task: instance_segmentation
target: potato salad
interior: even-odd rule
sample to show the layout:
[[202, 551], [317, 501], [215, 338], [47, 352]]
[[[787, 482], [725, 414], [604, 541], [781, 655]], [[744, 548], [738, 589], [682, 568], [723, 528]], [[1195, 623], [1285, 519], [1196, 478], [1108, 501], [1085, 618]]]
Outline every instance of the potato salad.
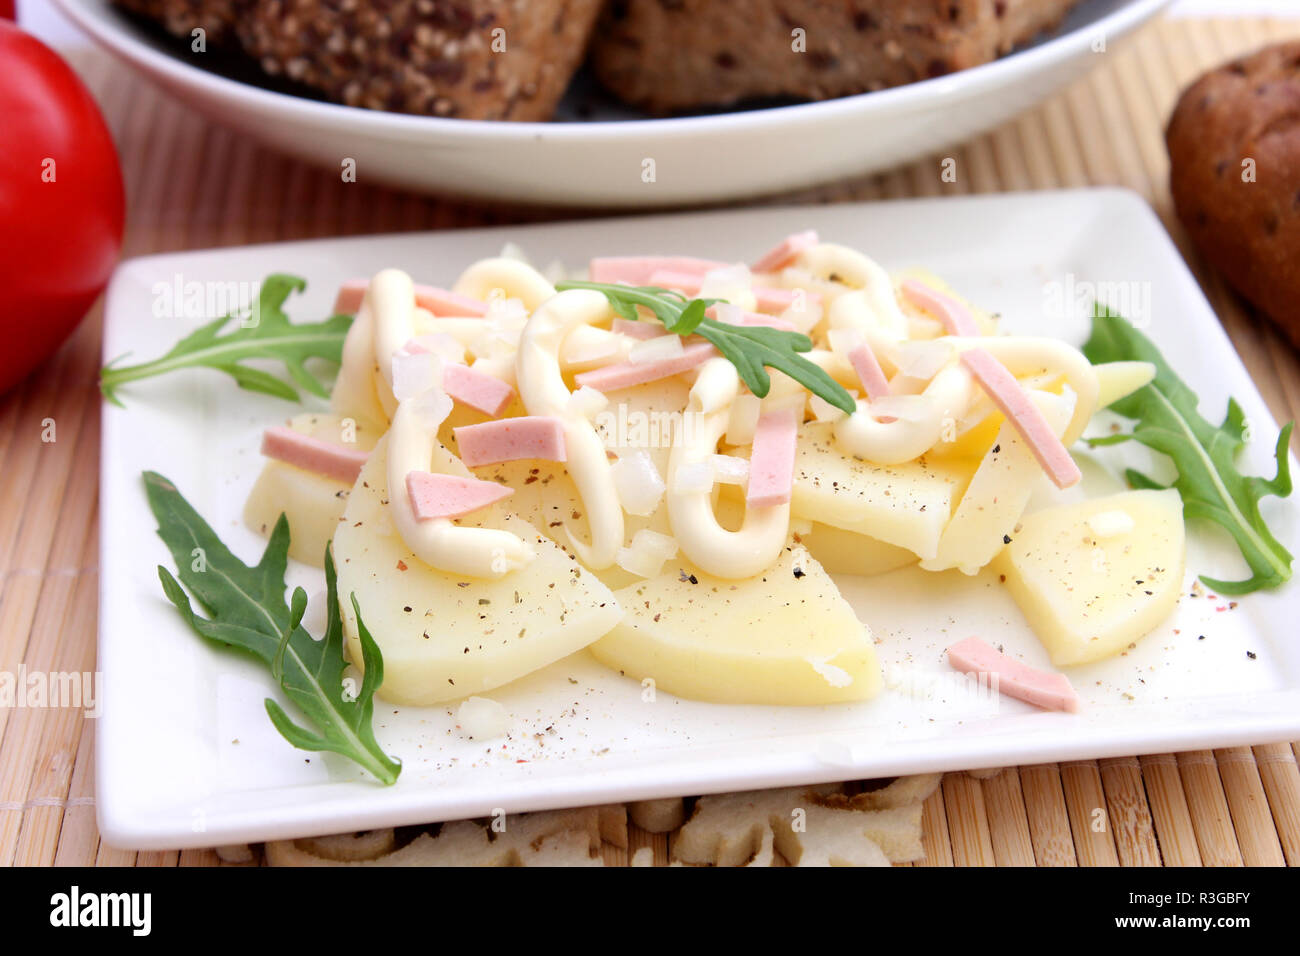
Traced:
[[[244, 510], [247, 525], [265, 534], [286, 514], [293, 558], [319, 566], [330, 540], [341, 593], [353, 595], [383, 656], [382, 698], [423, 706], [488, 692], [585, 648], [618, 673], [676, 695], [722, 703], [800, 705], [865, 700], [881, 692], [882, 678], [871, 631], [840, 594], [831, 575], [878, 575], [914, 564], [926, 573], [990, 574], [1009, 592], [1059, 668], [1118, 654], [1169, 617], [1184, 585], [1184, 525], [1178, 490], [1150, 488], [1032, 508], [1037, 489], [1075, 487], [1082, 475], [1070, 451], [1097, 410], [1149, 384], [1157, 368], [1144, 360], [1093, 364], [1076, 348], [1054, 337], [1003, 334], [998, 321], [929, 274], [892, 275], [863, 253], [806, 232], [787, 237], [750, 265], [674, 254], [596, 258], [579, 277], [537, 270], [514, 251], [472, 263], [450, 288], [435, 288], [396, 268], [342, 284], [335, 311], [353, 315], [328, 412], [303, 414], [263, 434], [264, 467]], [[955, 668], [999, 672], [1003, 691], [1055, 710], [1078, 706], [1066, 676], [1026, 668], [976, 639], [950, 649]], [[361, 664], [354, 604], [341, 609], [350, 657]]]

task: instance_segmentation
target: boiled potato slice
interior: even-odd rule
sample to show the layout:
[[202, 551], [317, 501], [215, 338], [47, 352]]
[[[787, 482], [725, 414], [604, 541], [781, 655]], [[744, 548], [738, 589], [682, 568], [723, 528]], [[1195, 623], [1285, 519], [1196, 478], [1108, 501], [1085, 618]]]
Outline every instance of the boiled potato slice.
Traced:
[[[1013, 423], [1004, 421], [992, 446], [976, 471], [940, 539], [936, 557], [921, 561], [921, 567], [932, 572], [956, 567], [966, 574], [973, 575], [990, 562], [1001, 549], [1025, 509], [1035, 488], [1045, 480], [1041, 466]], [[1062, 435], [1070, 420], [1075, 406], [1075, 395], [1070, 389], [1062, 396], [1031, 389], [1029, 394], [1056, 435]]]
[[538, 556], [524, 568], [493, 581], [451, 575], [431, 568], [411, 553], [387, 517], [386, 441], [378, 443], [353, 490], [333, 544], [351, 660], [360, 661], [355, 618], [347, 595], [356, 594], [365, 622], [383, 654], [385, 677], [379, 696], [397, 703], [426, 705], [489, 691], [581, 649], [610, 630], [623, 614], [609, 589], [524, 520], [489, 509], [461, 520], [463, 524], [511, 530], [533, 544]]
[[1096, 408], [1104, 408], [1150, 383], [1155, 378], [1156, 368], [1152, 363], [1140, 361], [1120, 361], [1095, 365], [1100, 390]]
[[[243, 516], [246, 526], [260, 534], [268, 536], [282, 512], [287, 516], [290, 529], [289, 556], [296, 560], [317, 567], [322, 567], [325, 548], [343, 514], [352, 485], [269, 458], [264, 466], [245, 505]], [[351, 427], [347, 417], [328, 413], [309, 413], [296, 416], [288, 424], [290, 428], [322, 440], [343, 445], [350, 436], [356, 440], [346, 447], [368, 451], [374, 447], [379, 435], [375, 427], [358, 421]]]
[[[497, 482], [514, 489], [514, 494], [502, 502], [503, 507], [527, 521], [568, 553], [568, 541], [563, 531], [566, 524], [577, 534], [586, 538], [589, 532], [583, 504], [571, 477], [562, 463], [539, 460], [521, 460], [479, 467], [471, 470], [476, 477]], [[671, 536], [666, 507], [662, 505], [650, 516], [624, 515], [624, 544], [629, 545], [637, 530], [648, 529]], [[592, 572], [610, 588], [619, 588], [641, 579], [615, 564]]]
[[341, 417], [350, 417], [375, 427], [386, 426], [389, 418], [379, 397], [376, 382], [378, 371], [373, 347], [374, 323], [368, 308], [363, 308], [356, 315], [345, 339], [341, 364], [331, 395], [331, 409]]
[[1117, 654], [1151, 631], [1171, 614], [1183, 585], [1185, 538], [1181, 498], [1176, 490], [1140, 490], [1044, 510], [1026, 516], [1011, 542], [993, 563], [1030, 624], [1058, 667], [1089, 662]]
[[923, 558], [935, 556], [941, 534], [977, 463], [966, 459], [929, 462], [924, 458], [897, 465], [881, 466], [848, 456], [836, 443], [828, 423], [811, 423], [801, 426], [797, 449], [791, 514], [877, 539], [909, 550]]
[[814, 522], [811, 532], [799, 535], [799, 540], [826, 571], [833, 574], [850, 574], [864, 576], [879, 575], [915, 563], [918, 557], [909, 550], [867, 536], [828, 525]]
[[940, 441], [926, 454], [929, 460], [951, 459], [981, 459], [995, 442], [997, 434], [1004, 419], [1000, 413], [994, 412], [982, 421], [951, 441]]
[[657, 689], [688, 698], [738, 704], [807, 705], [866, 699], [875, 696], [883, 684], [872, 638], [821, 567], [801, 545], [791, 545], [766, 573], [740, 581], [713, 577], [679, 559], [668, 563], [661, 575], [614, 592], [628, 615], [607, 635], [590, 648], [602, 663], [636, 680], [653, 679]]
[[662, 476], [666, 476], [668, 460], [673, 445], [693, 422], [683, 414], [689, 398], [689, 386], [680, 375], [627, 389], [607, 393], [608, 406], [596, 416], [594, 424], [609, 450], [618, 455], [637, 448], [648, 452]]

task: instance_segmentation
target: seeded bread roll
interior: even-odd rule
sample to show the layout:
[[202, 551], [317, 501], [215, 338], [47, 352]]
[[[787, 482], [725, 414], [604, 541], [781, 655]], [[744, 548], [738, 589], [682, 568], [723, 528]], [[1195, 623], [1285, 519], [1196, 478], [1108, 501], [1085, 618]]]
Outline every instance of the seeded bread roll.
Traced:
[[160, 21], [169, 31], [186, 36], [194, 25], [209, 24], [209, 40], [215, 40], [223, 24], [234, 42], [266, 72], [317, 90], [330, 100], [364, 108], [458, 118], [525, 121], [549, 119], [585, 53], [587, 40], [603, 0], [117, 0], [121, 5]]
[[860, 0], [855, 4], [828, 0], [610, 0], [593, 36], [592, 63], [599, 80], [623, 101], [654, 113], [664, 114], [766, 98], [825, 99], [923, 80], [987, 62], [1057, 23], [1078, 0]]
[[1171, 160], [1171, 190], [1178, 215], [1204, 259], [1222, 273], [1229, 283], [1286, 331], [1295, 345], [1300, 346], [1300, 40], [1271, 46], [1205, 74], [1183, 93], [1172, 115], [1166, 137]]

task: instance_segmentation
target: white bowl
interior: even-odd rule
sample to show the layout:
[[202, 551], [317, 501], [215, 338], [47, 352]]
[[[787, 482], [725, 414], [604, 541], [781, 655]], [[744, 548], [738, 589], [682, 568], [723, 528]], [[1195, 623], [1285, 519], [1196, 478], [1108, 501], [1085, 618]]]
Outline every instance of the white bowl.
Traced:
[[[816, 103], [670, 119], [608, 119], [627, 111], [597, 112], [592, 121], [537, 123], [484, 122], [377, 112], [286, 95], [223, 77], [170, 54], [106, 0], [55, 0], [67, 15], [100, 43], [201, 114], [308, 161], [338, 169], [346, 157], [355, 160], [358, 178], [427, 191], [501, 200], [594, 206], [647, 207], [733, 200], [809, 186], [898, 164], [992, 128], [1082, 74], [1128, 33], [1158, 12], [1168, 0], [1086, 0], [1072, 13], [1057, 36], [989, 64], [907, 86]], [[646, 160], [654, 160], [654, 182], [643, 181]]]

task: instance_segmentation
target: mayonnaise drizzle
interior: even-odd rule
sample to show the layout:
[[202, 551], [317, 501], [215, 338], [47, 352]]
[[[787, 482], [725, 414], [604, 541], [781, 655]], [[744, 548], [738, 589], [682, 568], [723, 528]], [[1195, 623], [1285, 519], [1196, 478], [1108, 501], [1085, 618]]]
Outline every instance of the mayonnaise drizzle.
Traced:
[[993, 354], [1018, 380], [1040, 374], [1060, 375], [1076, 394], [1076, 401], [1072, 417], [1061, 439], [1067, 447], [1077, 441], [1096, 410], [1099, 393], [1099, 379], [1095, 368], [1081, 352], [1064, 342], [1050, 337], [1012, 336], [983, 336], [979, 337], [953, 337], [948, 340], [961, 351], [970, 348], [982, 348]]
[[[985, 347], [1018, 378], [1043, 373], [1063, 376], [1079, 397], [1073, 417], [1063, 439], [1067, 446], [1079, 437], [1094, 411], [1099, 390], [1096, 373], [1083, 355], [1065, 343], [1050, 338], [983, 336], [975, 337], [942, 337], [955, 348], [954, 361], [936, 373], [920, 394], [925, 401], [914, 406], [917, 413], [904, 420], [880, 421], [874, 417], [869, 399], [858, 400], [856, 412], [833, 425], [836, 440], [851, 454], [878, 464], [896, 464], [916, 458], [946, 438], [950, 440], [957, 421], [966, 419], [974, 407], [991, 414], [992, 410], [968, 371], [955, 358], [962, 349]], [[880, 358], [896, 362], [900, 343], [908, 338], [909, 323], [898, 302], [890, 276], [882, 267], [856, 250], [824, 242], [801, 252], [795, 263], [819, 278], [837, 281], [853, 289], [832, 301], [828, 315], [829, 328], [857, 332]], [[836, 351], [837, 368], [846, 357]]]
[[943, 440], [958, 419], [963, 418], [975, 395], [975, 386], [970, 372], [961, 364], [951, 364], [937, 373], [921, 394], [917, 415], [886, 421], [877, 420], [873, 414], [871, 401], [865, 398], [857, 400], [857, 411], [832, 425], [833, 434], [842, 447], [852, 455], [877, 464], [887, 465], [903, 463], [918, 457]]
[[842, 294], [832, 303], [829, 315], [833, 328], [838, 305], [846, 298], [850, 301], [838, 309], [842, 322], [849, 321], [865, 330], [869, 328], [886, 337], [896, 340], [906, 337], [909, 322], [897, 302], [891, 277], [880, 265], [856, 250], [835, 244], [821, 243], [802, 251], [796, 259], [797, 266], [824, 280], [837, 282], [855, 291]]
[[[833, 425], [834, 436], [846, 451], [867, 461], [883, 465], [896, 464], [916, 458], [943, 441], [954, 439], [956, 423], [969, 417], [973, 409], [981, 409], [985, 416], [994, 410], [964, 365], [955, 359], [935, 375], [920, 395], [925, 401], [917, 416], [885, 422], [875, 419], [869, 399], [858, 399], [856, 412]], [[942, 341], [953, 345], [956, 354], [970, 348], [983, 348], [990, 352], [1018, 378], [1041, 375], [1064, 379], [1077, 395], [1074, 413], [1061, 441], [1068, 446], [1078, 439], [1095, 409], [1100, 387], [1095, 370], [1083, 355], [1064, 342], [1044, 337], [1000, 336], [959, 337], [944, 337]]]
[[[392, 357], [416, 334], [416, 310], [412, 278], [401, 270], [387, 269], [372, 278], [365, 302], [374, 323], [374, 353], [382, 381], [376, 381], [377, 396], [390, 416], [387, 469], [389, 509], [396, 529], [413, 554], [432, 566], [446, 571], [487, 578], [498, 578], [528, 563], [534, 555], [530, 546], [518, 536], [508, 531], [458, 526], [448, 519], [416, 520], [407, 491], [406, 476], [412, 471], [436, 470], [469, 474], [434, 437], [437, 426], [419, 406], [431, 404], [433, 390], [398, 403], [393, 395]], [[425, 325], [431, 317], [421, 316]]]
[[516, 361], [516, 381], [521, 400], [530, 415], [553, 416], [563, 421], [566, 442], [567, 468], [581, 498], [591, 534], [590, 544], [580, 540], [566, 520], [564, 531], [577, 556], [587, 566], [597, 570], [611, 566], [624, 539], [624, 516], [604, 444], [591, 421], [569, 400], [571, 394], [563, 379], [559, 357], [564, 342], [575, 330], [609, 319], [612, 313], [605, 295], [591, 290], [567, 290], [548, 299], [533, 312], [520, 337]]
[[720, 525], [713, 508], [711, 491], [685, 492], [675, 490], [677, 471], [685, 465], [708, 461], [717, 450], [718, 443], [727, 429], [731, 405], [739, 392], [739, 376], [733, 364], [725, 358], [714, 358], [702, 365], [691, 392], [685, 414], [697, 416], [695, 425], [672, 448], [669, 459], [667, 501], [670, 525], [683, 553], [705, 572], [726, 578], [744, 578], [760, 573], [777, 560], [789, 534], [790, 503], [761, 508], [747, 508], [741, 528], [731, 532]]
[[399, 403], [388, 434], [387, 459], [388, 505], [393, 524], [412, 553], [433, 567], [450, 572], [485, 578], [499, 578], [527, 564], [535, 556], [531, 546], [515, 534], [503, 530], [460, 526], [445, 518], [416, 520], [407, 489], [407, 475], [413, 471], [433, 470], [468, 475], [468, 471], [436, 441], [428, 421], [424, 420], [419, 404], [431, 398], [428, 392]]
[[[601, 436], [571, 397], [563, 375], [625, 358], [633, 340], [598, 327], [613, 315], [603, 294], [582, 289], [559, 293], [538, 271], [514, 258], [492, 258], [472, 264], [454, 285], [454, 292], [491, 302], [518, 299], [530, 315], [513, 341], [474, 362], [474, 368], [516, 385], [528, 414], [553, 416], [563, 421], [569, 471], [583, 503], [591, 535], [585, 543], [566, 522], [565, 533], [576, 555], [597, 570], [612, 565], [624, 534], [624, 515]], [[398, 531], [417, 557], [447, 571], [496, 578], [530, 561], [533, 548], [505, 530], [460, 527], [445, 519], [417, 522], [404, 487], [411, 470], [466, 471], [437, 440], [427, 412], [415, 408], [428, 394], [398, 404], [392, 394], [392, 358], [414, 335], [445, 334], [472, 352], [484, 333], [484, 319], [435, 317], [415, 305], [413, 281], [402, 271], [390, 268], [375, 275], [345, 347], [345, 366], [366, 366], [366, 376], [339, 376], [351, 393], [362, 379], [374, 382], [374, 401], [368, 406], [354, 394], [358, 407], [379, 405], [392, 422], [388, 441], [390, 506]], [[834, 421], [833, 434], [847, 453], [878, 464], [897, 464], [917, 458], [952, 436], [957, 424], [966, 429], [996, 411], [959, 358], [962, 349], [984, 347], [1024, 383], [1065, 382], [1078, 398], [1062, 439], [1068, 445], [1078, 438], [1096, 407], [1100, 388], [1095, 370], [1078, 350], [1052, 338], [1012, 336], [942, 337], [936, 340], [952, 347], [952, 358], [926, 382], [895, 377], [894, 395], [907, 397], [907, 414], [874, 413], [869, 399], [859, 399], [854, 413]], [[709, 460], [724, 436], [740, 385], [735, 367], [719, 357], [700, 366], [685, 411], [699, 423], [673, 445], [668, 464], [666, 507], [673, 532], [684, 554], [701, 569], [721, 577], [741, 578], [760, 573], [777, 559], [790, 531], [790, 505], [747, 509], [739, 531], [727, 531], [716, 519], [711, 491], [675, 491], [677, 469]], [[914, 334], [887, 271], [855, 249], [823, 243], [800, 252], [792, 268], [845, 291], [831, 297], [824, 330], [851, 333], [807, 356], [845, 382], [856, 381], [844, 342], [866, 341], [888, 369], [897, 369], [902, 345]], [[803, 387], [774, 371], [770, 404]]]
[[378, 398], [375, 379], [376, 367], [374, 351], [374, 322], [368, 301], [363, 301], [345, 338], [340, 369], [331, 397], [331, 408], [341, 415], [358, 417], [378, 427], [387, 425], [390, 416]]
[[517, 259], [496, 257], [477, 261], [467, 268], [458, 279], [452, 289], [455, 293], [488, 302], [513, 298], [519, 299], [530, 314], [544, 302], [556, 294], [554, 286], [533, 267]]
[[392, 358], [415, 334], [415, 314], [414, 283], [409, 275], [397, 269], [386, 269], [374, 275], [367, 293], [371, 312], [375, 318], [374, 346], [380, 372], [391, 396], [392, 386]]

